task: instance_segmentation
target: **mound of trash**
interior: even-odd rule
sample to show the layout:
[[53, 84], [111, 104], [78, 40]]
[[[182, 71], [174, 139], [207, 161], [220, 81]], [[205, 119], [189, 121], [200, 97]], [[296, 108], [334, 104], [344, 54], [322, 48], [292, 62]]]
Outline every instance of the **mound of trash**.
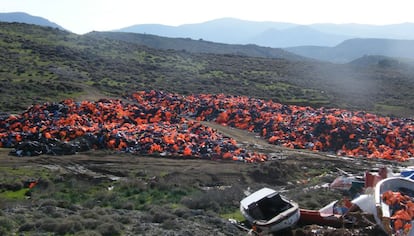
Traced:
[[340, 109], [316, 108], [282, 104], [243, 96], [239, 96], [203, 94], [180, 97], [176, 95], [154, 91], [148, 92], [138, 92], [132, 95], [133, 99], [139, 102], [149, 100], [156, 104], [161, 103], [171, 111], [188, 116], [200, 121], [215, 121], [220, 124], [225, 125], [258, 133], [270, 143], [292, 148], [329, 152], [339, 155], [358, 157], [378, 158], [392, 160], [404, 161], [414, 156], [414, 120], [410, 119], [386, 117], [360, 111], [351, 111]]
[[249, 152], [239, 147], [234, 139], [221, 135], [215, 130], [182, 116], [178, 113], [169, 111], [163, 103], [154, 103], [149, 99], [136, 104], [130, 103], [126, 104], [119, 100], [100, 100], [96, 102], [66, 100], [59, 103], [48, 103], [41, 105], [34, 105], [18, 116], [11, 115], [5, 119], [0, 120], [0, 146], [14, 148], [11, 154], [19, 156], [32, 156], [44, 154], [58, 155], [73, 154], [79, 151], [85, 151], [91, 149], [105, 149], [118, 150], [124, 152], [143, 154], [157, 154], [164, 156], [196, 157], [210, 159], [229, 159], [252, 162], [257, 161], [264, 161], [267, 157], [263, 154]]
[[235, 140], [222, 135], [212, 128], [203, 125], [198, 121], [214, 121], [220, 124], [258, 133], [270, 143], [292, 148], [329, 152], [341, 155], [404, 161], [414, 156], [414, 121], [410, 119], [384, 117], [360, 111], [355, 112], [339, 109], [315, 108], [283, 104], [242, 96], [237, 96], [204, 94], [185, 96], [153, 90], [136, 92], [128, 97], [129, 103], [118, 100], [100, 100], [95, 102], [66, 100], [59, 103], [46, 103], [42, 105], [33, 105], [21, 114], [0, 117], [0, 147], [15, 148], [12, 154], [20, 156], [30, 156], [44, 154], [62, 155], [93, 149], [108, 149], [141, 154], [156, 154], [168, 156], [197, 157], [211, 159], [229, 159], [249, 162], [264, 161], [269, 157], [263, 154], [249, 152], [237, 144]]

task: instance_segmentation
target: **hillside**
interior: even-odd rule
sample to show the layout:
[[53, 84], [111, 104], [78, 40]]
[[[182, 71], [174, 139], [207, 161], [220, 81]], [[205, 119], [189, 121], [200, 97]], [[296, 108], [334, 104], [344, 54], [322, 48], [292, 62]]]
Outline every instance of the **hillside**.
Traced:
[[346, 63], [356, 59], [365, 55], [379, 55], [388, 57], [392, 57], [414, 59], [414, 40], [377, 39], [369, 38], [365, 39], [360, 38], [358, 39], [353, 39], [347, 40], [333, 47], [325, 47], [305, 46], [286, 48], [286, 50], [299, 55], [320, 60], [341, 63]]
[[366, 55], [351, 61], [348, 64], [356, 66], [369, 67], [376, 67], [376, 66], [392, 68], [404, 68], [407, 70], [412, 70], [414, 74], [414, 59], [402, 58], [396, 58], [377, 55]]
[[154, 89], [183, 94], [198, 93], [221, 93], [248, 96], [276, 101], [281, 103], [345, 108], [353, 110], [365, 110], [377, 113], [410, 116], [414, 115], [413, 74], [404, 68], [358, 67], [351, 65], [337, 65], [313, 61], [294, 61], [283, 59], [276, 59], [205, 53], [191, 53], [186, 51], [162, 50], [151, 48], [132, 42], [122, 41], [90, 35], [76, 35], [62, 30], [15, 23], [0, 23], [0, 82], [5, 86], [1, 86], [0, 111], [9, 112], [24, 110], [29, 104], [62, 100], [66, 98], [85, 99], [96, 99], [102, 97], [119, 97], [138, 90]]
[[31, 24], [48, 27], [57, 28], [62, 30], [66, 30], [64, 28], [59, 25], [44, 18], [36, 16], [33, 16], [29, 14], [22, 12], [12, 12], [8, 13], [0, 13], [0, 22], [7, 22], [11, 23], [13, 22]]
[[130, 43], [135, 43], [153, 48], [166, 50], [170, 49], [178, 51], [184, 51], [194, 53], [226, 54], [238, 55], [240, 56], [257, 57], [272, 58], [292, 60], [310, 60], [308, 59], [286, 51], [281, 49], [265, 47], [261, 47], [256, 45], [244, 45], [228, 44], [216, 43], [199, 39], [201, 40], [193, 40], [189, 38], [172, 38], [156, 36], [156, 35], [132, 33], [112, 32], [92, 32], [87, 34], [87, 36], [104, 39], [104, 38], [113, 39]]

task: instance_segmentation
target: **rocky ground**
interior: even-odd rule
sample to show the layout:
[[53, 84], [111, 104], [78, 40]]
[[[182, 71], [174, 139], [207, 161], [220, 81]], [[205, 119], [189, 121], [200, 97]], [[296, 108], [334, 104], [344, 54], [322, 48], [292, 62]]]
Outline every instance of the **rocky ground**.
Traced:
[[[387, 166], [392, 169], [410, 163], [400, 163], [358, 159], [341, 158], [327, 153], [310, 152], [287, 149], [268, 144], [251, 133], [207, 123], [225, 134], [232, 137], [249, 149], [266, 153], [273, 157], [272, 160], [262, 163], [246, 163], [231, 161], [218, 161], [159, 157], [153, 156], [137, 156], [104, 151], [83, 153], [69, 156], [47, 156], [19, 158], [7, 155], [10, 150], [0, 148], [0, 235], [203, 235], [246, 235], [247, 232], [235, 226], [227, 219], [243, 220], [239, 210], [239, 202], [247, 193], [265, 186], [282, 191], [284, 195], [298, 202], [302, 208], [317, 209], [334, 200], [341, 198], [343, 193], [327, 188], [327, 184], [332, 182], [343, 171], [361, 176], [366, 171], [374, 171], [383, 166]], [[277, 234], [284, 235], [379, 235], [380, 233], [375, 227], [359, 228], [343, 228], [337, 229], [312, 225], [299, 227]], [[30, 183], [38, 183], [32, 188], [28, 188]]]

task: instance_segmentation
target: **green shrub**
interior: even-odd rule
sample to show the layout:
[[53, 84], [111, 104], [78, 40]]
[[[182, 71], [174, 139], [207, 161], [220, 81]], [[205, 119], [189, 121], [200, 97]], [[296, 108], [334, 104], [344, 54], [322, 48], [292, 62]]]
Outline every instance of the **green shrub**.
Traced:
[[2, 189], [12, 191], [17, 191], [23, 188], [23, 183], [20, 181], [16, 181], [12, 183], [2, 184], [0, 184], [0, 189]]
[[171, 217], [171, 215], [167, 213], [162, 212], [158, 212], [153, 215], [153, 220], [151, 220], [155, 223], [162, 223], [168, 219], [172, 218]]
[[157, 223], [162, 223], [169, 219], [171, 219], [175, 218], [175, 216], [167, 212], [166, 212], [164, 208], [157, 206], [155, 206], [151, 208], [150, 211], [149, 211], [153, 218], [152, 217], [152, 222]]
[[242, 194], [242, 190], [237, 187], [233, 187], [226, 189], [222, 190], [216, 189], [210, 190], [203, 192], [199, 192], [188, 197], [184, 197], [181, 203], [191, 209], [196, 209], [211, 210], [217, 212], [224, 212], [228, 210], [226, 209], [232, 208], [237, 205], [238, 207], [238, 202], [241, 198]]
[[121, 228], [119, 224], [115, 222], [111, 222], [113, 223], [103, 223], [103, 224], [98, 226], [96, 230], [104, 236], [116, 236], [121, 235]]
[[133, 221], [131, 221], [131, 217], [127, 215], [119, 215], [115, 217], [115, 219], [116, 221], [121, 223], [124, 224], [129, 224]]
[[182, 207], [178, 208], [173, 211], [173, 214], [177, 216], [178, 217], [183, 217], [188, 210], [188, 208]]
[[74, 234], [75, 233], [84, 229], [82, 224], [80, 220], [78, 219], [73, 218], [71, 219], [67, 219], [63, 220], [56, 226], [55, 231], [57, 234], [64, 235], [68, 233]]
[[93, 219], [91, 219], [87, 218], [89, 219], [84, 219], [83, 218], [82, 223], [85, 229], [90, 229], [90, 230], [94, 229], [93, 230], [97, 228], [100, 223], [99, 220]]
[[124, 201], [120, 204], [119, 209], [134, 210], [135, 206], [134, 202], [130, 201]]
[[95, 209], [90, 209], [92, 210], [84, 210], [80, 212], [80, 215], [84, 218], [88, 219], [89, 218], [93, 219], [97, 219], [100, 214], [95, 211]]
[[182, 200], [182, 204], [183, 204], [189, 208], [192, 209], [201, 209], [205, 210], [210, 209], [215, 211], [219, 211], [220, 207], [218, 203], [212, 199], [207, 199], [209, 198], [205, 196], [207, 195], [199, 194], [198, 194], [196, 195], [191, 197], [187, 197]]
[[25, 216], [26, 215], [20, 214], [15, 213], [17, 214], [15, 215], [11, 218], [17, 225], [21, 225], [27, 222], [27, 220]]
[[58, 202], [56, 200], [52, 199], [43, 199], [45, 200], [41, 200], [39, 204], [41, 207], [44, 206], [58, 206]]
[[177, 221], [177, 219], [168, 219], [164, 221], [161, 225], [161, 226], [163, 229], [172, 230], [176, 230], [180, 229], [181, 226], [180, 225]]
[[47, 232], [55, 232], [59, 224], [59, 223], [56, 219], [52, 218], [44, 218], [46, 219], [41, 219], [36, 222], [35, 227]]
[[0, 235], [9, 235], [11, 230], [14, 228], [14, 222], [6, 217], [0, 216]]
[[30, 231], [34, 230], [35, 228], [35, 224], [33, 223], [25, 223], [21, 225], [18, 230], [19, 232]]
[[54, 206], [46, 205], [47, 206], [42, 206], [38, 209], [47, 215], [53, 216], [56, 212], [56, 208]]
[[92, 230], [84, 230], [77, 232], [76, 235], [79, 236], [101, 236], [102, 234], [96, 231]]
[[21, 189], [14, 191], [13, 190], [2, 192], [0, 193], [0, 197], [2, 197], [6, 199], [13, 200], [23, 200], [25, 199], [27, 194], [29, 190], [28, 188], [21, 188]]

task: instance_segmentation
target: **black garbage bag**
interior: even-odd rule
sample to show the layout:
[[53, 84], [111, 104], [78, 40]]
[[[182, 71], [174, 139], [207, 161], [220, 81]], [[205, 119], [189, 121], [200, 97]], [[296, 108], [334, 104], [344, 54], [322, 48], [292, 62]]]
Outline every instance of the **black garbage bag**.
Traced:
[[65, 142], [60, 142], [58, 143], [50, 144], [50, 153], [48, 154], [55, 155], [71, 155], [76, 154], [76, 153], [79, 148], [79, 147], [73, 144]]
[[47, 151], [47, 149], [46, 145], [40, 142], [36, 141], [25, 141], [17, 144], [14, 149], [10, 152], [11, 155], [18, 156], [37, 156], [43, 154], [45, 154], [45, 151]]
[[72, 155], [82, 150], [84, 151], [87, 148], [81, 147], [79, 143], [70, 143], [62, 141], [55, 139], [48, 139], [50, 140], [34, 141], [26, 141], [18, 143], [15, 147], [10, 153], [10, 155], [18, 156], [22, 157], [23, 156], [36, 156], [44, 154], [53, 155]]

